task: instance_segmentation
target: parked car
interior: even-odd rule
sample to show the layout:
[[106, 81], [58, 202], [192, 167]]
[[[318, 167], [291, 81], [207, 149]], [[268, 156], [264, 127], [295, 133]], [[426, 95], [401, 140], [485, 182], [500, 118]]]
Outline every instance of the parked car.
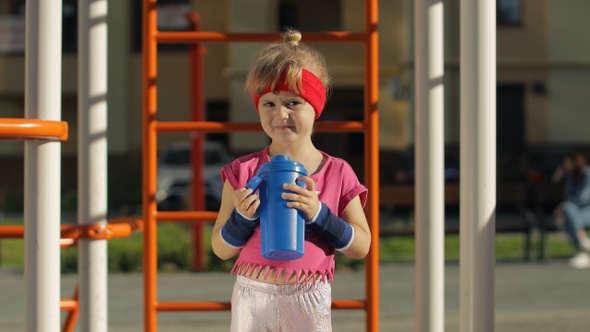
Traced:
[[[156, 199], [159, 210], [180, 210], [185, 209], [189, 204], [190, 194], [190, 185], [193, 174], [190, 155], [191, 149], [191, 144], [187, 140], [170, 144], [162, 151], [158, 162]], [[205, 164], [202, 170], [203, 173], [204, 189], [206, 200], [206, 209], [212, 211], [218, 210], [221, 199], [221, 195], [223, 186], [220, 175], [220, 170], [222, 166], [230, 162], [231, 158], [228, 153], [225, 145], [219, 142], [208, 142], [204, 143], [204, 154]]]
[[[401, 151], [393, 151], [381, 152], [380, 167], [380, 175], [382, 183], [405, 184], [413, 184], [415, 181], [415, 154], [413, 148]], [[455, 183], [459, 181], [460, 172], [459, 171], [460, 161], [454, 150], [446, 149], [444, 157], [444, 171], [443, 175], [445, 183]]]

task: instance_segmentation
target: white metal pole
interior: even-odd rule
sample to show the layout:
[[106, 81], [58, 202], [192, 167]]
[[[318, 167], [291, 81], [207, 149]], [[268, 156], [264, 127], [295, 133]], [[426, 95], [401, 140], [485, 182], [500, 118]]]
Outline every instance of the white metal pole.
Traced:
[[[60, 198], [61, 142], [26, 140], [25, 145], [25, 180], [24, 224], [25, 260], [24, 268], [25, 290], [25, 331], [60, 331], [60, 325]], [[26, 8], [25, 96], [25, 117], [47, 120], [61, 120], [61, 36], [62, 0], [28, 0]]]
[[444, 79], [443, 0], [415, 0], [415, 44], [416, 70], [415, 75], [416, 83], [415, 114], [416, 141], [416, 262], [416, 331], [432, 332], [444, 330], [444, 124], [443, 120], [444, 110]]
[[[107, 221], [107, 0], [79, 0], [79, 36], [78, 40], [79, 82], [78, 154], [78, 219], [80, 225], [106, 225]], [[82, 331], [107, 331], [107, 240], [80, 239], [79, 244], [79, 285], [80, 325]]]
[[460, 12], [461, 28], [461, 62], [460, 66], [461, 88], [461, 119], [460, 140], [461, 148], [460, 221], [461, 225], [460, 246], [460, 332], [494, 332], [494, 294], [496, 175], [496, 10], [496, 1], [462, 0]]

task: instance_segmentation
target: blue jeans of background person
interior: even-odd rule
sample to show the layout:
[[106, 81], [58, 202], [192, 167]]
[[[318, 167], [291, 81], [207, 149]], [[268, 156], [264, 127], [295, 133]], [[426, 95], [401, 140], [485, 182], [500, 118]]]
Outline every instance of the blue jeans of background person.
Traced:
[[564, 219], [564, 228], [566, 233], [570, 239], [572, 243], [577, 250], [581, 249], [580, 242], [577, 234], [587, 226], [590, 226], [590, 205], [583, 206], [579, 206], [571, 202], [565, 202], [562, 204], [562, 208]]

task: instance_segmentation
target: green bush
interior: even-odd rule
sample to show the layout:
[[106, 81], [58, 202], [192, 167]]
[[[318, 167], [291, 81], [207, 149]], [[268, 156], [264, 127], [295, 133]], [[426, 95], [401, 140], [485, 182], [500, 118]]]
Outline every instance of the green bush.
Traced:
[[[192, 236], [189, 224], [179, 223], [164, 223], [158, 225], [158, 255], [157, 262], [158, 270], [165, 271], [191, 270], [193, 257]], [[143, 233], [136, 233], [129, 237], [123, 238], [115, 238], [108, 241], [108, 269], [109, 273], [124, 272], [141, 272], [143, 264]], [[390, 237], [380, 239], [380, 262], [413, 262], [415, 258], [415, 241], [413, 237]], [[519, 234], [498, 234], [496, 238], [496, 257], [497, 261], [508, 260], [520, 260], [523, 256], [524, 237]], [[1, 239], [0, 244], [0, 264], [7, 267], [18, 268], [23, 266], [24, 245], [22, 240], [16, 239]], [[211, 250], [210, 242], [211, 224], [205, 228], [206, 271], [229, 271], [236, 259], [222, 260], [216, 257]], [[552, 257], [567, 257], [575, 253], [565, 236], [554, 235], [548, 243], [548, 251]], [[78, 269], [78, 252], [76, 248], [68, 248], [61, 251], [61, 267], [63, 273], [76, 273]], [[458, 261], [460, 253], [460, 237], [456, 235], [445, 236], [445, 261]], [[339, 253], [336, 257], [336, 268], [340, 270], [347, 269], [359, 270], [364, 267], [365, 260], [353, 260]], [[3, 224], [19, 224], [19, 221], [7, 221]], [[533, 241], [533, 248], [537, 248], [539, 241]]]
[[159, 225], [158, 230], [158, 261], [157, 265], [159, 270], [187, 270], [191, 268], [192, 252], [193, 252], [191, 244], [191, 230], [188, 224], [180, 224], [168, 223]]
[[14, 213], [22, 212], [24, 208], [24, 190], [21, 188], [16, 188], [13, 190], [8, 191], [5, 193], [4, 200], [0, 207], [3, 212]]
[[[159, 271], [191, 270], [192, 266], [193, 255], [191, 231], [188, 224], [165, 223], [158, 226], [157, 239], [158, 252], [157, 265]], [[125, 238], [115, 238], [108, 241], [108, 268], [109, 272], [141, 272], [143, 264], [143, 233], [136, 233], [129, 237]], [[62, 249], [61, 264], [62, 272], [65, 273], [77, 272], [77, 248]], [[227, 264], [212, 259], [213, 255], [208, 248], [207, 261], [211, 263], [207, 267], [208, 270], [218, 270], [227, 268]], [[208, 238], [210, 233], [204, 235]], [[207, 244], [207, 248], [211, 247]]]
[[[190, 268], [192, 255], [190, 243], [189, 231], [186, 225], [172, 224], [162, 224], [158, 226], [158, 256], [157, 265], [159, 270], [186, 270]], [[143, 264], [143, 234], [137, 233], [129, 237], [125, 238], [115, 238], [108, 241], [108, 272], [141, 272]], [[74, 248], [62, 250], [61, 263], [62, 273], [71, 273], [77, 271], [78, 260], [77, 255], [78, 250]]]
[[[143, 251], [142, 238], [142, 234], [135, 234], [127, 238], [117, 238], [109, 240], [108, 244], [108, 256], [107, 263], [109, 272], [140, 272], [142, 268]], [[66, 248], [61, 251], [61, 269], [62, 273], [76, 273], [78, 270], [78, 248]]]
[[108, 247], [108, 268], [109, 272], [138, 272], [142, 270], [143, 256], [143, 236], [141, 233], [137, 233], [127, 238], [117, 238], [109, 240]]
[[78, 260], [77, 249], [73, 248], [69, 248], [61, 251], [61, 262], [60, 260], [62, 274], [63, 273], [75, 273], [77, 272]]

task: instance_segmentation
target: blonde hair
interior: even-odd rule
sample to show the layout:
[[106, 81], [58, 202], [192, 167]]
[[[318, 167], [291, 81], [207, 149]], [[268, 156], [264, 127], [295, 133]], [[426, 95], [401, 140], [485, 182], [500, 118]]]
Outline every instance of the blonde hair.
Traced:
[[302, 36], [299, 31], [290, 29], [282, 35], [282, 41], [270, 43], [265, 46], [260, 50], [247, 75], [244, 90], [251, 95], [260, 95], [270, 85], [271, 91], [275, 91], [275, 87], [280, 84], [279, 80], [283, 74], [290, 90], [298, 94], [302, 91], [301, 82], [302, 70], [305, 69], [312, 73], [321, 81], [325, 88], [328, 94], [331, 89], [331, 78], [328, 72], [324, 57], [321, 53], [310, 47], [300, 43]]

